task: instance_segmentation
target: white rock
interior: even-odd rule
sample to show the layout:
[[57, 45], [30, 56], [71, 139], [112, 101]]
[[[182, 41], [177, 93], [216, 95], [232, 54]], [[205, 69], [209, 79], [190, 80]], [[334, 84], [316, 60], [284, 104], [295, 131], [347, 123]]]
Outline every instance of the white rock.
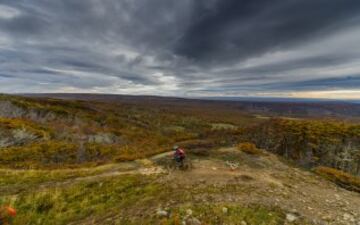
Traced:
[[163, 217], [167, 217], [168, 216], [168, 212], [164, 210], [160, 209], [158, 209], [156, 213], [158, 215], [156, 216]]
[[186, 211], [186, 215], [189, 216], [191, 216], [193, 213], [191, 209], [187, 209]]
[[223, 206], [222, 211], [225, 215], [226, 214], [228, 213], [228, 208], [224, 207]]
[[240, 224], [243, 225], [247, 225], [247, 222], [243, 221], [242, 220]]
[[290, 222], [293, 222], [298, 219], [297, 216], [293, 215], [295, 214], [288, 213], [287, 215], [286, 213], [286, 220]]
[[201, 222], [196, 218], [195, 217], [187, 219], [186, 224], [187, 225], [201, 225]]
[[340, 196], [338, 194], [334, 194], [334, 195], [336, 199], [336, 200], [340, 200]]
[[350, 220], [354, 219], [353, 218], [353, 216], [352, 215], [348, 213], [344, 213], [343, 215], [343, 219], [347, 221]]

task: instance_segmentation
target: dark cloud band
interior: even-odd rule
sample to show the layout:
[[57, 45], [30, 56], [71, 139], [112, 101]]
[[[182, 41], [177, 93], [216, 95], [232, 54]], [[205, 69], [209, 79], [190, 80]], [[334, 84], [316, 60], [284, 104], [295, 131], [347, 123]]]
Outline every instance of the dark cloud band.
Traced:
[[0, 92], [22, 92], [71, 91], [181, 95], [201, 93], [209, 93], [213, 95], [225, 93], [249, 94], [302, 91], [360, 89], [358, 74], [360, 67], [360, 50], [357, 43], [360, 38], [360, 0], [291, 0], [287, 1], [279, 0], [181, 0], [93, 0], [89, 1], [73, 0], [54, 1], [50, 0], [21, 0], [17, 1], [3, 0], [0, 4]]

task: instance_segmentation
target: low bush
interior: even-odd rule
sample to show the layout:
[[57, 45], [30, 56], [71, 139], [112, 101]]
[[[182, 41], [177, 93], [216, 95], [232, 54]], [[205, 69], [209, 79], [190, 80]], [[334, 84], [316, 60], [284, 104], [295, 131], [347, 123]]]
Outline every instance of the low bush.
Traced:
[[191, 153], [195, 155], [202, 156], [208, 156], [213, 148], [217, 146], [216, 145], [213, 140], [202, 140], [196, 139], [194, 140], [190, 140], [177, 143], [180, 147], [185, 149], [187, 151], [185, 152]]
[[360, 194], [360, 178], [344, 172], [333, 168], [325, 167], [320, 166], [314, 169], [315, 173], [316, 173], [325, 178], [335, 183], [344, 188], [349, 190], [359, 192]]
[[263, 151], [257, 148], [256, 145], [250, 142], [244, 142], [239, 144], [238, 143], [237, 149], [241, 151], [251, 155], [262, 155], [264, 154]]
[[48, 168], [75, 167], [84, 166], [90, 163], [95, 163], [110, 162], [119, 151], [119, 147], [116, 145], [102, 145], [94, 143], [89, 143], [82, 146], [75, 143], [51, 140], [49, 141], [37, 142], [22, 146], [2, 148], [0, 152], [0, 162], [1, 166], [5, 167], [21, 169], [40, 168]]
[[209, 140], [204, 140], [197, 139], [193, 140], [189, 140], [176, 143], [181, 147], [188, 149], [198, 149], [207, 148], [209, 149], [215, 147], [215, 143], [213, 141]]
[[37, 137], [42, 138], [49, 139], [52, 134], [52, 131], [48, 128], [46, 128], [40, 125], [24, 119], [10, 118], [6, 118], [0, 117], [0, 129], [11, 131], [20, 129], [25, 130], [30, 133], [36, 136]]
[[189, 149], [187, 152], [197, 156], [210, 156], [210, 154], [212, 151], [212, 149], [208, 148], [197, 148], [195, 149]]

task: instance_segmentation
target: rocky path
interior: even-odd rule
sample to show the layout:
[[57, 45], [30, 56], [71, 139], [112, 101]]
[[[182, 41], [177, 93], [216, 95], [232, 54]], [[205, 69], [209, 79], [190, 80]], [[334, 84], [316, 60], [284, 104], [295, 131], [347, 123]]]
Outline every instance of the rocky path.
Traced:
[[[257, 204], [273, 206], [277, 206], [287, 211], [290, 217], [294, 218], [301, 217], [305, 218], [313, 224], [326, 225], [360, 225], [360, 194], [343, 189], [311, 172], [287, 165], [279, 160], [275, 155], [270, 154], [266, 156], [256, 157], [250, 157], [246, 155], [241, 155], [240, 159], [235, 159], [230, 163], [227, 161], [216, 159], [204, 159], [194, 160], [195, 167], [191, 172], [186, 173], [178, 171], [163, 178], [165, 183], [172, 183], [176, 186], [183, 187], [191, 189], [202, 188], [206, 186], [217, 187], [224, 191], [219, 194], [214, 194], [211, 196], [212, 202], [224, 203]], [[206, 194], [197, 196], [199, 202], [210, 197]], [[233, 186], [237, 187], [234, 194]], [[226, 149], [226, 151], [233, 151], [233, 149]], [[226, 189], [231, 187], [231, 191]]]

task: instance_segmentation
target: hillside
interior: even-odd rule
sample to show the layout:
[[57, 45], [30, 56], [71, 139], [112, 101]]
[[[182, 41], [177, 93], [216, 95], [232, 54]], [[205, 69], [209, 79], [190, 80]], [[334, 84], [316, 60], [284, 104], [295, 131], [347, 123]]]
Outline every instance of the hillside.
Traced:
[[[0, 204], [10, 204], [20, 210], [14, 224], [185, 224], [189, 225], [212, 224], [246, 224], [250, 225], [267, 224], [316, 224], [357, 225], [360, 220], [360, 127], [355, 114], [344, 114], [323, 118], [282, 114], [266, 113], [265, 109], [260, 114], [231, 102], [217, 101], [187, 100], [171, 98], [82, 95], [34, 96], [28, 97], [0, 95]], [[169, 162], [169, 152], [174, 144], [186, 148], [194, 168], [188, 171], [168, 170], [165, 165]], [[338, 104], [337, 112], [348, 112]]]
[[[194, 169], [190, 171], [175, 171], [167, 172], [161, 166], [168, 156], [154, 157], [149, 159], [127, 163], [119, 163], [86, 170], [20, 171], [0, 170], [2, 187], [2, 202], [11, 202], [21, 211], [15, 224], [182, 224], [182, 220], [189, 224], [288, 224], [331, 224], [356, 225], [359, 218], [360, 197], [357, 193], [347, 191], [309, 172], [287, 165], [273, 155], [252, 156], [232, 148], [223, 148], [215, 151], [208, 157], [191, 156], [194, 164]], [[230, 163], [237, 166], [231, 167]]]
[[204, 107], [217, 108], [224, 110], [224, 108], [228, 108], [235, 112], [239, 110], [248, 112], [252, 114], [258, 114], [268, 116], [282, 116], [308, 118], [333, 118], [350, 119], [359, 121], [360, 117], [360, 105], [355, 101], [315, 100], [305, 99], [287, 99], [245, 98], [216, 98], [190, 99], [171, 97], [147, 96], [116, 95], [102, 94], [63, 94], [58, 93], [54, 94], [29, 94], [24, 96], [37, 97], [47, 97], [61, 99], [96, 101], [107, 102], [116, 102], [138, 104], [153, 104], [165, 106], [181, 106], [195, 108], [200, 105]]

